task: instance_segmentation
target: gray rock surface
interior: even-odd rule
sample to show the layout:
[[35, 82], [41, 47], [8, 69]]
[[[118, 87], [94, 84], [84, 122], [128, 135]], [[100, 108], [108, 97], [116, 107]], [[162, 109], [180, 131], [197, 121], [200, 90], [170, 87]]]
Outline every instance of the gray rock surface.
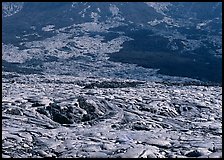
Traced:
[[[221, 87], [215, 86], [197, 86], [191, 85], [179, 86], [150, 82], [142, 82], [138, 85], [130, 86], [125, 86], [130, 82], [120, 79], [84, 78], [80, 77], [47, 75], [41, 76], [21, 75], [15, 78], [16, 83], [10, 83], [4, 79], [2, 85], [3, 89], [2, 110], [2, 157], [6, 158], [49, 157], [66, 158], [70, 157], [113, 158], [117, 157], [128, 158], [161, 158], [200, 157], [218, 158], [222, 157], [222, 91]], [[90, 84], [97, 84], [98, 86], [89, 88], [82, 84], [83, 81]], [[60, 85], [56, 83], [57, 78], [61, 80]], [[107, 86], [100, 87], [99, 84], [106, 84]], [[118, 83], [120, 86], [113, 86]]]

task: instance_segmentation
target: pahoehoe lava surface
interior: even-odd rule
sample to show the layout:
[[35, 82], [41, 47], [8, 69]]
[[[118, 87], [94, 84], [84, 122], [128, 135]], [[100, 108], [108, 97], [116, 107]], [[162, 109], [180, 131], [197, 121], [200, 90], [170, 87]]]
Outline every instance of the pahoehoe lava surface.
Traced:
[[195, 158], [222, 158], [222, 152], [222, 30], [222, 2], [88, 2], [2, 2], [2, 125], [2, 158], [39, 158], [44, 157], [67, 158]]
[[[74, 76], [36, 75], [35, 77], [31, 75], [13, 75], [3, 78], [2, 126], [2, 153], [3, 157], [56, 157], [60, 158], [65, 157], [124, 157], [128, 158], [139, 157], [152, 158], [197, 157], [204, 158], [221, 157], [222, 153], [222, 89], [218, 86], [169, 85], [161, 83], [139, 81], [139, 85], [129, 86], [125, 84], [137, 83], [138, 81], [125, 81], [118, 79], [104, 79], [73, 77]], [[97, 84], [97, 87], [84, 87], [88, 84]], [[112, 87], [117, 83], [120, 87]], [[13, 81], [9, 77], [13, 77]]]

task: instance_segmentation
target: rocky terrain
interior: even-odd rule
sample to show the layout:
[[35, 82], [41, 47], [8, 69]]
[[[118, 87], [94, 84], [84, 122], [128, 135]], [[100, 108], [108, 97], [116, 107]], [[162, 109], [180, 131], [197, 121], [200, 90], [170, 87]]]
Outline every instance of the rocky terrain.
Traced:
[[[222, 7], [221, 2], [208, 2], [202, 3], [194, 2], [184, 3], [186, 2], [172, 3], [166, 2], [162, 3], [148, 2], [144, 3], [120, 2], [67, 2], [61, 3], [55, 2], [43, 3], [39, 2], [27, 3], [17, 3], [9, 2], [2, 4], [2, 17], [3, 21], [2, 32], [2, 51], [3, 67], [4, 71], [15, 71], [25, 73], [29, 68], [29, 73], [49, 73], [73, 75], [87, 75], [103, 77], [131, 78], [143, 80], [149, 80], [157, 78], [159, 73], [160, 75], [186, 77], [209, 82], [221, 83], [222, 41]], [[122, 66], [119, 62], [123, 62]], [[102, 68], [99, 73], [99, 68]]]
[[37, 158], [44, 157], [67, 158], [71, 157], [102, 158], [185, 158], [191, 157], [208, 158], [222, 158], [222, 10], [222, 2], [207, 2], [203, 3], [195, 2], [99, 2], [31, 2], [2, 2], [2, 150], [2, 158]]
[[2, 156], [5, 157], [72, 157], [121, 157], [134, 158], [132, 157], [157, 158], [180, 158], [184, 157], [217, 158], [222, 156], [222, 89], [218, 86], [173, 85], [153, 82], [100, 78], [47, 75], [22, 75], [9, 73], [5, 72], [3, 80], [2, 119]]

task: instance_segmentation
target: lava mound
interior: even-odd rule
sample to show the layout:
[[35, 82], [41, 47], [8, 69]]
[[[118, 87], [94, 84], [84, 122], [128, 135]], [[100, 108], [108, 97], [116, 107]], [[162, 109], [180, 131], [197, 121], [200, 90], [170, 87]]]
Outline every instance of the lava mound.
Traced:
[[48, 106], [44, 107], [40, 107], [35, 110], [40, 113], [45, 115], [50, 118], [54, 121], [61, 124], [69, 124], [85, 122], [88, 124], [92, 123], [98, 119], [102, 119], [107, 113], [111, 113], [107, 111], [111, 108], [108, 108], [107, 105], [103, 104], [102, 105], [103, 101], [96, 100], [94, 101], [90, 99], [80, 96], [81, 97], [78, 97], [75, 103], [64, 106], [61, 105], [55, 102], [54, 103], [50, 103]]

